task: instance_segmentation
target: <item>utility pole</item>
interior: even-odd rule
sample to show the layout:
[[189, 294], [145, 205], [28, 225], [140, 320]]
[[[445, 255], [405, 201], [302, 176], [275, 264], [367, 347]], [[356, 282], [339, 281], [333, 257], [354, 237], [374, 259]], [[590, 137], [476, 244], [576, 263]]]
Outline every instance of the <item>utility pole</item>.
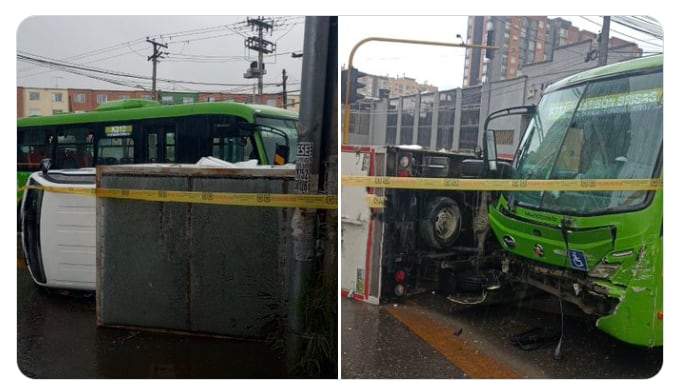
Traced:
[[[307, 335], [322, 333], [331, 349], [325, 361], [338, 360], [337, 348], [338, 330], [337, 322], [338, 250], [338, 209], [323, 211], [312, 209], [294, 209], [291, 218], [291, 238], [294, 256], [289, 261], [288, 292], [288, 329], [286, 347], [286, 356], [290, 366], [296, 366], [309, 349], [315, 357], [319, 356], [309, 344]], [[338, 23], [337, 16], [306, 17], [304, 39], [304, 50], [296, 159], [296, 194], [317, 194], [338, 195], [338, 106], [337, 39]], [[324, 312], [319, 316], [308, 318], [307, 313], [314, 304]], [[333, 367], [337, 377], [337, 362]], [[327, 316], [335, 321], [326, 321]], [[317, 291], [322, 298], [317, 298]]]
[[152, 60], [153, 64], [152, 85], [152, 95], [154, 100], [158, 101], [156, 89], [156, 70], [158, 59], [165, 57], [165, 52], [160, 51], [158, 47], [162, 47], [166, 49], [168, 48], [168, 45], [155, 42], [155, 39], [151, 40], [148, 38], [146, 38], [146, 42], [153, 44], [153, 55], [148, 56], [148, 61]]
[[287, 92], [286, 87], [288, 76], [286, 75], [286, 71], [284, 68], [282, 71], [282, 96], [283, 108], [287, 110]]
[[273, 53], [276, 49], [276, 45], [269, 41], [263, 39], [263, 32], [271, 32], [273, 28], [273, 24], [260, 17], [256, 19], [247, 18], [247, 23], [253, 30], [257, 29], [258, 35], [249, 37], [245, 40], [245, 46], [250, 49], [254, 50], [258, 52], [258, 61], [252, 63], [250, 69], [244, 74], [244, 78], [258, 78], [258, 102], [262, 104], [263, 102], [263, 76], [266, 72], [263, 61], [263, 54]]
[[602, 31], [600, 35], [599, 47], [598, 62], [598, 66], [602, 66], [607, 65], [608, 53], [609, 40], [610, 22], [611, 16], [603, 16], [603, 22]]
[[[259, 48], [258, 53], [258, 60], [260, 71], [258, 78], [258, 96], [259, 98], [258, 103], [263, 105], [263, 77], [265, 73], [265, 69], [263, 59], [263, 50]], [[263, 26], [260, 24], [258, 24], [259, 37], [259, 41], [263, 41]], [[271, 30], [271, 25], [269, 27]]]

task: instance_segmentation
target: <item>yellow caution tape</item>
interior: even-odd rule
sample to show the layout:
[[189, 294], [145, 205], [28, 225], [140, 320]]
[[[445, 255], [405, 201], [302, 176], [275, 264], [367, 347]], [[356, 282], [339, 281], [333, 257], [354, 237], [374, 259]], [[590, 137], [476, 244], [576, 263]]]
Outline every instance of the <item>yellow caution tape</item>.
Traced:
[[556, 180], [472, 179], [442, 178], [380, 177], [358, 176], [341, 176], [341, 186], [387, 188], [400, 189], [453, 190], [507, 191], [639, 191], [662, 190], [663, 186], [663, 179], [578, 179]]
[[96, 195], [96, 189], [92, 188], [86, 188], [64, 187], [42, 186], [29, 185], [24, 187], [25, 190], [42, 190], [50, 192], [63, 193], [81, 195], [95, 197]]
[[369, 208], [384, 208], [385, 206], [386, 197], [382, 196], [379, 196], [371, 194], [367, 194], [366, 198], [367, 202]]
[[42, 186], [27, 186], [26, 189], [38, 189], [50, 192], [73, 194], [104, 198], [128, 199], [161, 202], [194, 203], [222, 205], [294, 208], [323, 209], [337, 209], [337, 196], [327, 195], [270, 194], [266, 193], [231, 193], [209, 192], [172, 191], [160, 190], [141, 190], [121, 189], [60, 187]]

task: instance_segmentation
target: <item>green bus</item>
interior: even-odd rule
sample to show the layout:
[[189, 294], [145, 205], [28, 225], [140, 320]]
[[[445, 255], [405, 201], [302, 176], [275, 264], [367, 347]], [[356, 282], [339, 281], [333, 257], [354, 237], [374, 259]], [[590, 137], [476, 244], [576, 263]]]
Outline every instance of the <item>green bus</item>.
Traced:
[[[663, 189], [648, 191], [518, 191], [497, 193], [489, 207], [489, 224], [503, 254], [501, 269], [504, 278], [527, 284], [558, 297], [562, 309], [564, 301], [592, 318], [597, 328], [627, 343], [650, 347], [663, 345]], [[663, 171], [663, 55], [658, 55], [600, 67], [577, 74], [550, 85], [535, 109], [512, 162], [506, 169], [514, 180], [563, 180], [588, 179], [590, 189], [594, 180], [618, 180], [655, 179], [659, 185]], [[497, 158], [494, 132], [486, 126], [486, 165], [492, 160], [492, 170]]]
[[261, 165], [293, 163], [296, 149], [298, 117], [296, 113], [275, 107], [228, 102], [163, 105], [151, 100], [127, 99], [105, 103], [92, 112], [18, 118], [17, 125], [18, 150], [17, 155], [18, 187], [23, 187], [30, 173], [38, 170], [43, 159], [50, 158], [52, 169], [83, 168], [104, 165], [150, 163], [196, 163], [200, 158], [210, 156], [230, 162], [239, 162], [254, 159]]

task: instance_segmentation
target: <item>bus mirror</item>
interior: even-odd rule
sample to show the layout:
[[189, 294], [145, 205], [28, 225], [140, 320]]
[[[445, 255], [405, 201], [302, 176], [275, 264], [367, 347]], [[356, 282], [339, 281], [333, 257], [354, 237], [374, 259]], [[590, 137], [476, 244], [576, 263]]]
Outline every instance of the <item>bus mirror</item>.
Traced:
[[290, 146], [277, 144], [276, 146], [274, 160], [274, 164], [277, 165], [283, 165], [287, 163], [288, 161], [290, 149], [289, 147]]
[[497, 171], [497, 152], [495, 135], [495, 131], [489, 129], [485, 131], [486, 162], [487, 161], [489, 171]]
[[40, 165], [40, 169], [42, 173], [42, 174], [46, 175], [51, 167], [52, 165], [52, 160], [49, 158], [45, 158], [41, 160]]

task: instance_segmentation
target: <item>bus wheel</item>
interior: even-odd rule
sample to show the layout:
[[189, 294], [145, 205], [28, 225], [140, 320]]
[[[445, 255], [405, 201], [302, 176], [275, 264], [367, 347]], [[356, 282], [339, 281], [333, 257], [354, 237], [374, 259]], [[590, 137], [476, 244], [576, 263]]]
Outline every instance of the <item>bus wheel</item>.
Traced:
[[440, 197], [428, 205], [427, 213], [424, 219], [421, 220], [419, 229], [421, 238], [426, 245], [434, 249], [443, 249], [452, 245], [459, 236], [461, 227], [461, 213], [457, 204], [453, 199], [446, 197]]

